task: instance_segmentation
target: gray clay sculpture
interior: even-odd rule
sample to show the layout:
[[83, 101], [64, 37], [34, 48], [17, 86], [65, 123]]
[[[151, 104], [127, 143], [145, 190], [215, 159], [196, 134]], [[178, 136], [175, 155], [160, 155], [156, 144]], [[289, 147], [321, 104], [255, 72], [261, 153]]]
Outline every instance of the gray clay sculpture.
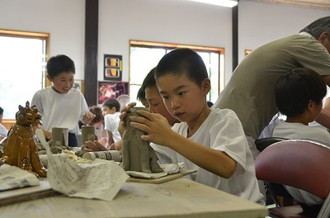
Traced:
[[155, 152], [151, 146], [149, 141], [142, 141], [141, 136], [145, 133], [129, 125], [130, 121], [130, 116], [140, 116], [135, 112], [138, 110], [146, 110], [145, 108], [139, 107], [133, 107], [127, 115], [126, 120], [126, 128], [123, 135], [122, 165], [125, 171], [135, 171], [149, 173], [155, 173], [164, 172], [157, 162], [157, 157]]

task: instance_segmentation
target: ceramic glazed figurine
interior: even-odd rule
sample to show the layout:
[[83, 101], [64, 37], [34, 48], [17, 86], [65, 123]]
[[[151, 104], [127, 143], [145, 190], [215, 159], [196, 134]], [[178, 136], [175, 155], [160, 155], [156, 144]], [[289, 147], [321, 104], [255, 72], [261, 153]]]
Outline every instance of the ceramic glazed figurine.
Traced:
[[125, 171], [135, 171], [149, 173], [153, 173], [164, 172], [157, 162], [157, 157], [155, 152], [150, 145], [149, 141], [142, 141], [141, 137], [144, 133], [138, 129], [134, 128], [129, 125], [130, 120], [129, 117], [132, 116], [139, 116], [136, 112], [138, 110], [146, 110], [145, 108], [139, 107], [133, 107], [127, 115], [126, 120], [126, 129], [123, 135], [122, 165]]
[[4, 146], [4, 154], [7, 158], [6, 163], [10, 165], [16, 166], [20, 168], [31, 172], [41, 177], [47, 177], [47, 171], [42, 165], [39, 158], [38, 153], [37, 145], [35, 140], [33, 131], [32, 124], [41, 124], [41, 115], [38, 110], [35, 106], [30, 107], [29, 102], [26, 102], [26, 107], [19, 106], [19, 110], [16, 114], [16, 122], [10, 131], [6, 142]]

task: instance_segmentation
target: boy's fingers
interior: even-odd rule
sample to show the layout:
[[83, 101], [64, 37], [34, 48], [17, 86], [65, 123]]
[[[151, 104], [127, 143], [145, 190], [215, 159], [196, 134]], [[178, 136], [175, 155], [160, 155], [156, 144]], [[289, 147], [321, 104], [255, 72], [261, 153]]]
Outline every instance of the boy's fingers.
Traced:
[[136, 104], [136, 102], [132, 102], [126, 105], [129, 107], [134, 107]]
[[130, 122], [130, 125], [134, 128], [136, 128], [144, 132], [148, 132], [148, 127], [145, 125], [140, 123], [134, 122]]
[[150, 138], [149, 135], [143, 135], [142, 134], [141, 139], [145, 141], [150, 141], [149, 138]]
[[119, 116], [121, 120], [124, 120], [125, 116], [126, 118], [127, 113], [123, 111], [124, 112], [121, 112], [120, 116]]
[[136, 103], [134, 102], [132, 102], [128, 104], [120, 111], [122, 112], [126, 112], [130, 110], [130, 109], [136, 105]]
[[137, 110], [137, 113], [143, 117], [147, 118], [149, 120], [153, 120], [154, 114], [151, 113], [151, 112], [143, 110]]

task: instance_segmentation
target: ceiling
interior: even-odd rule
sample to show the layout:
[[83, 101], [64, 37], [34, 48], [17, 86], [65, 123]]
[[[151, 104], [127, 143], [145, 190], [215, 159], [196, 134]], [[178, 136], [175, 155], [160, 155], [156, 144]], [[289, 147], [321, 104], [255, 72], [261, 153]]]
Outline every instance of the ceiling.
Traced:
[[314, 8], [326, 9], [330, 10], [330, 0], [251, 0], [249, 1], [254, 1], [270, 3], [275, 4], [283, 4], [296, 6]]

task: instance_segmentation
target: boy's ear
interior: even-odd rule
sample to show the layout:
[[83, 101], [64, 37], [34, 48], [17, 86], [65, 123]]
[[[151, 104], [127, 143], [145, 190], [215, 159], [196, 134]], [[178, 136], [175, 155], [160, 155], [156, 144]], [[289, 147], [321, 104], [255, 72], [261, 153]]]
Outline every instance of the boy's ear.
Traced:
[[53, 80], [48, 74], [47, 76], [48, 79], [51, 83]]
[[309, 100], [307, 108], [310, 110], [313, 106], [313, 101], [311, 100]]
[[319, 37], [318, 40], [319, 41], [322, 43], [324, 42], [324, 40], [328, 39], [329, 35], [328, 33], [324, 32], [322, 32]]
[[203, 86], [201, 86], [203, 91], [205, 95], [209, 93], [207, 92], [209, 92], [211, 88], [211, 84], [209, 78], [207, 78], [203, 80], [202, 85]]
[[309, 100], [307, 108], [309, 111], [314, 111], [314, 108], [319, 106], [315, 101], [311, 100]]

